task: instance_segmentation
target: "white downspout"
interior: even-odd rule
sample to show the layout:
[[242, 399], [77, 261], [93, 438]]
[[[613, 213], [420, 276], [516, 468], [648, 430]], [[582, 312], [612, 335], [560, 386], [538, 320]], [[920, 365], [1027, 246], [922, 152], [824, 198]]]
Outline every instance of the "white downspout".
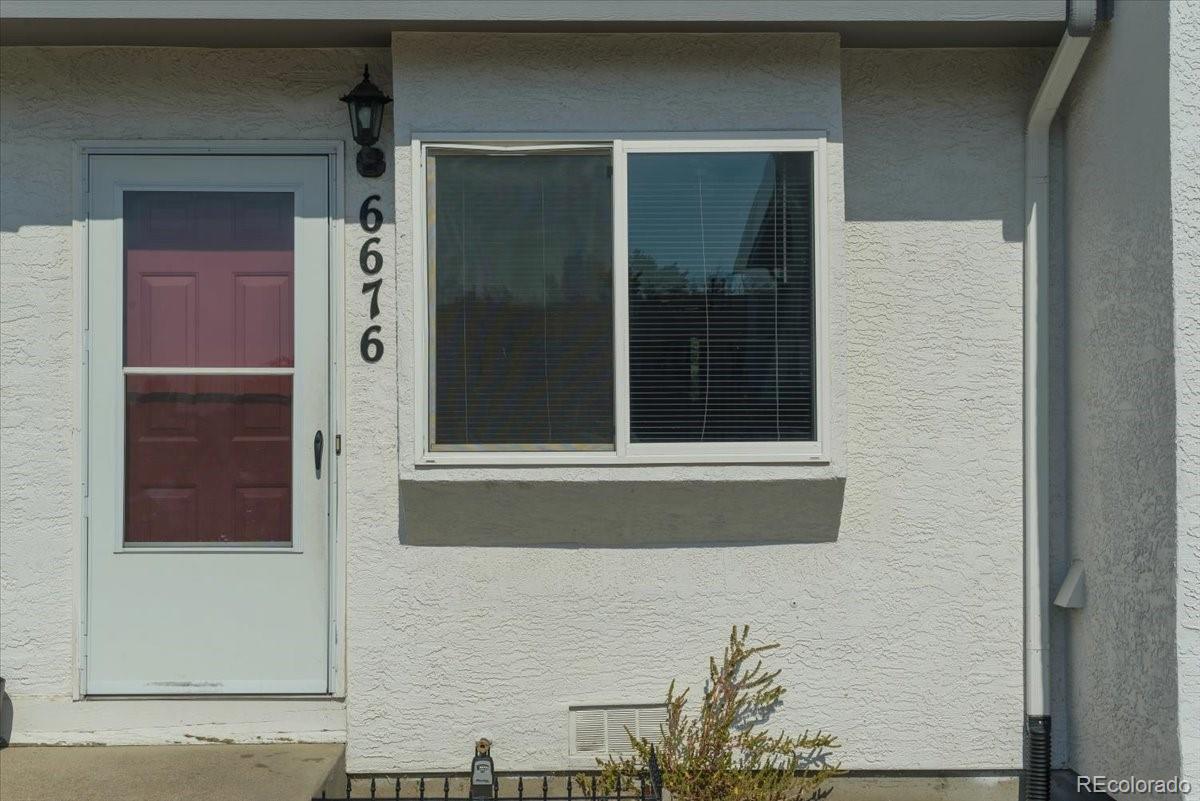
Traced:
[[1025, 799], [1049, 799], [1050, 729], [1048, 651], [1049, 647], [1048, 414], [1048, 359], [1049, 163], [1049, 128], [1087, 47], [1090, 38], [1064, 34], [1031, 107], [1026, 128], [1025, 154], [1024, 327], [1024, 526], [1026, 771]]
[[1064, 34], [1030, 110], [1026, 131], [1025, 166], [1026, 225], [1024, 255], [1024, 493], [1026, 617], [1026, 712], [1030, 715], [1048, 715], [1048, 673], [1045, 662], [1048, 645], [1048, 628], [1045, 624], [1049, 602], [1048, 475], [1048, 271], [1045, 267], [1049, 259], [1049, 132], [1052, 121], [1090, 39]]

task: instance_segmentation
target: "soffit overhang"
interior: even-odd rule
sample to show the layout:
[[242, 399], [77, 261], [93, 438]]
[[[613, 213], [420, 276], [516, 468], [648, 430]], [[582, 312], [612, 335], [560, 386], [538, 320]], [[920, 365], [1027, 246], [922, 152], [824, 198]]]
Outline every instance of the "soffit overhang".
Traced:
[[0, 7], [0, 45], [90, 46], [301, 47], [389, 46], [393, 30], [566, 32], [684, 31], [689, 32], [768, 31], [831, 32], [840, 34], [843, 47], [958, 47], [1047, 46], [1056, 43], [1064, 28], [1064, 0], [724, 0], [438, 0], [341, 0], [321, 3], [310, 0], [213, 0], [175, 3], [146, 0], [6, 0]]

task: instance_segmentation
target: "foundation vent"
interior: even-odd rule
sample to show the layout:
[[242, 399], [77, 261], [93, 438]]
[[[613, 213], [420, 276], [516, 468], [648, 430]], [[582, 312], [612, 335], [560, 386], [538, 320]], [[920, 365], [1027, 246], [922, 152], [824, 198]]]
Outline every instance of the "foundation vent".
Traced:
[[633, 705], [629, 706], [588, 706], [570, 707], [569, 715], [570, 756], [601, 757], [610, 754], [630, 754], [633, 750], [630, 744], [628, 733], [656, 744], [662, 739], [660, 727], [666, 722], [667, 712], [665, 705]]

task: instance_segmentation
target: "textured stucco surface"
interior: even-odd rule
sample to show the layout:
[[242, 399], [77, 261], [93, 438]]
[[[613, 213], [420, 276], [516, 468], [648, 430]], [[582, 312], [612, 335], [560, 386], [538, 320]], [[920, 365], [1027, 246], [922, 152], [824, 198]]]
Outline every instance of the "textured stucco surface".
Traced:
[[1170, 108], [1172, 235], [1174, 271], [1176, 433], [1177, 584], [1176, 597], [1181, 775], [1192, 783], [1191, 799], [1200, 799], [1200, 80], [1200, 2], [1172, 3], [1170, 21]]
[[[0, 670], [14, 699], [15, 732], [21, 734], [23, 697], [38, 696], [38, 702], [69, 698], [73, 687], [73, 608], [77, 580], [75, 551], [79, 538], [77, 453], [79, 358], [76, 334], [79, 308], [72, 241], [74, 141], [124, 138], [349, 140], [345, 107], [336, 99], [355, 82], [368, 61], [378, 82], [386, 86], [391, 66], [387, 48], [334, 50], [70, 49], [3, 48], [0, 52], [0, 211], [0, 347], [2, 383], [0, 398], [0, 628]], [[346, 259], [333, 268], [346, 270], [346, 396], [352, 400], [345, 416], [342, 481], [346, 499], [347, 540], [354, 543], [364, 528], [396, 530], [395, 347], [376, 365], [365, 365], [358, 356], [358, 334], [367, 323], [367, 304], [358, 291], [358, 206], [369, 192], [383, 195], [385, 278], [380, 300], [389, 347], [394, 341], [395, 276], [392, 258], [391, 194], [385, 181], [364, 181], [354, 172], [354, 145], [348, 141], [345, 179]]]
[[[1067, 293], [1065, 243], [1063, 239], [1063, 199], [1065, 178], [1061, 118], [1050, 127], [1050, 204], [1049, 313], [1051, 323], [1049, 333], [1049, 428], [1048, 524], [1050, 556], [1050, 598], [1052, 602], [1071, 566], [1070, 544], [1068, 534], [1068, 497], [1067, 464], [1069, 457], [1067, 414], [1069, 408], [1066, 341]], [[1068, 768], [1070, 756], [1068, 714], [1069, 701], [1067, 656], [1065, 645], [1070, 612], [1051, 605], [1049, 611], [1049, 630], [1050, 712], [1052, 719], [1052, 764], [1054, 768]]]
[[[395, 41], [397, 258], [386, 259], [383, 310], [388, 355], [371, 367], [356, 357], [366, 306], [357, 292], [357, 206], [368, 191], [385, 196], [384, 253], [393, 252], [390, 180], [363, 182], [348, 168], [346, 199], [347, 422], [343, 469], [348, 567], [349, 762], [351, 769], [462, 767], [468, 741], [491, 734], [509, 766], [564, 767], [568, 703], [658, 700], [672, 676], [695, 684], [732, 623], [749, 622], [761, 636], [786, 643], [778, 659], [792, 693], [779, 724], [830, 728], [845, 738], [848, 765], [866, 768], [1011, 768], [1019, 764], [1021, 700], [1020, 485], [1020, 256], [1022, 118], [1045, 63], [1043, 51], [839, 51], [833, 36], [501, 37], [404, 35]], [[474, 470], [411, 481], [411, 298], [406, 138], [412, 130], [726, 130], [824, 128], [830, 135], [836, 378], [842, 430], [834, 469], [541, 470], [548, 483]], [[3, 353], [1, 667], [19, 708], [22, 696], [65, 699], [71, 692], [74, 507], [60, 486], [76, 469], [76, 293], [71, 257], [71, 140], [107, 138], [345, 138], [344, 109], [335, 101], [367, 60], [381, 84], [387, 79], [387, 51], [9, 49], [0, 53], [0, 129], [4, 177], [0, 229], [0, 347]], [[571, 511], [615, 505], [658, 513], [642, 530], [627, 512], [594, 518]], [[565, 480], [576, 485], [604, 479], [605, 491], [546, 489]], [[658, 479], [670, 479], [669, 505], [655, 502]], [[476, 494], [460, 489], [464, 476], [483, 483]], [[397, 501], [397, 464], [409, 476]], [[503, 537], [487, 539], [494, 514]]]
[[[456, 470], [413, 479], [411, 414], [413, 354], [404, 334], [412, 298], [401, 288], [400, 432], [402, 523], [399, 532], [376, 526], [351, 546], [348, 766], [355, 771], [425, 767], [461, 768], [467, 743], [482, 733], [494, 738], [507, 766], [565, 767], [568, 704], [658, 700], [672, 676], [694, 685], [732, 623], [752, 623], [758, 635], [786, 643], [777, 660], [792, 694], [777, 724], [827, 728], [845, 738], [847, 764], [861, 768], [1012, 768], [1020, 764], [1021, 686], [1020, 294], [1022, 118], [1045, 63], [1043, 51], [839, 51], [834, 38], [821, 36], [500, 36], [401, 34], [393, 39], [399, 271], [411, 268], [407, 139], [413, 131], [587, 131], [819, 129], [829, 130], [835, 283], [845, 297], [834, 318], [836, 358], [844, 360], [845, 430], [834, 478], [802, 467], [535, 471], [526, 482], [510, 471]], [[595, 479], [621, 485], [600, 494], [609, 503], [653, 505], [655, 487], [723, 494], [724, 515], [662, 512], [645, 528], [611, 532], [609, 517], [590, 517], [581, 495], [552, 485]], [[710, 481], [792, 481], [803, 495], [790, 539], [761, 543], [743, 532], [728, 542], [725, 519], [759, 514], [751, 495]], [[810, 538], [803, 517], [828, 519], [837, 510], [835, 537]], [[496, 514], [502, 536], [489, 544], [486, 528]], [[453, 488], [465, 479], [481, 483], [477, 494]], [[467, 536], [440, 527], [450, 523], [472, 529]], [[553, 533], [579, 507], [567, 532]], [[527, 535], [512, 520], [524, 510]]]
[[1071, 556], [1083, 562], [1086, 576], [1086, 606], [1067, 612], [1071, 767], [1081, 774], [1170, 778], [1179, 770], [1175, 643], [1176, 507], [1170, 165], [1168, 114], [1168, 3], [1118, 2], [1114, 21], [1095, 36], [1064, 105], [1066, 165], [1065, 214], [1067, 265], [1067, 353], [1069, 400], [1068, 526]]

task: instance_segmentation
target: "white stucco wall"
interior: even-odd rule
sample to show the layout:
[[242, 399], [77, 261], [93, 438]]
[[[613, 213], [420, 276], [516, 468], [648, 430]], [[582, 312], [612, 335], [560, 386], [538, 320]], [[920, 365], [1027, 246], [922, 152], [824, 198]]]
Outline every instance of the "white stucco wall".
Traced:
[[[734, 622], [785, 644], [777, 660], [792, 694], [778, 725], [826, 727], [842, 736], [851, 767], [1009, 769], [1019, 765], [1021, 710], [1020, 308], [1021, 122], [1046, 60], [1042, 51], [840, 51], [834, 36], [534, 36], [400, 35], [395, 42], [397, 159], [381, 182], [358, 179], [347, 150], [345, 508], [348, 573], [349, 766], [352, 770], [463, 768], [469, 742], [481, 732], [495, 737], [503, 766], [564, 768], [568, 703], [659, 700], [672, 676], [695, 683]], [[823, 128], [830, 134], [837, 442], [831, 468], [575, 469], [530, 472], [441, 471], [434, 480], [411, 467], [412, 292], [406, 138], [412, 130], [725, 130]], [[16, 705], [57, 703], [61, 729], [98, 704], [71, 704], [76, 566], [77, 288], [72, 262], [72, 158], [75, 139], [342, 138], [348, 133], [340, 95], [368, 60], [381, 86], [389, 79], [386, 50], [6, 49], [0, 52], [0, 209], [0, 436], [0, 665]], [[367, 308], [357, 290], [357, 206], [369, 191], [384, 195], [384, 253], [393, 251], [391, 176], [400, 224], [381, 299], [388, 353], [377, 365], [363, 365], [356, 351]], [[117, 741], [121, 718], [111, 718], [90, 739]], [[143, 737], [177, 738], [179, 725], [163, 725]]]
[[1179, 722], [1181, 775], [1189, 780], [1193, 789], [1188, 799], [1200, 799], [1200, 80], [1200, 2], [1172, 3], [1170, 21], [1170, 100], [1171, 184], [1175, 333], [1176, 455], [1176, 498], [1178, 541], [1176, 549]]
[[[396, 530], [395, 286], [390, 182], [358, 178], [345, 108], [337, 98], [357, 82], [367, 61], [378, 84], [389, 85], [390, 61], [388, 49], [224, 50], [149, 48], [5, 48], [0, 51], [0, 388], [0, 668], [13, 699], [14, 739], [58, 738], [97, 741], [163, 741], [191, 732], [254, 738], [311, 726], [279, 707], [251, 712], [251, 724], [223, 731], [220, 725], [246, 716], [211, 705], [191, 717], [183, 707], [146, 713], [145, 703], [115, 715], [92, 704], [69, 704], [74, 687], [74, 612], [78, 586], [79, 466], [76, 442], [80, 372], [77, 338], [80, 304], [72, 240], [74, 141], [106, 139], [347, 139], [345, 179], [346, 253], [346, 309], [346, 395], [350, 400], [344, 426], [343, 481], [347, 540], [354, 542], [364, 528]], [[358, 356], [358, 334], [367, 323], [367, 304], [358, 291], [358, 205], [371, 192], [381, 195], [386, 222], [380, 234], [387, 257], [380, 300], [389, 349], [383, 362], [366, 366]], [[321, 715], [321, 726], [336, 726], [336, 715]], [[312, 737], [341, 737], [341, 733], [313, 731]]]
[[639, 36], [399, 34], [393, 39], [399, 272], [411, 269], [408, 140], [413, 131], [584, 131], [828, 129], [833, 195], [834, 279], [845, 295], [834, 307], [835, 352], [844, 376], [844, 430], [835, 467], [417, 471], [412, 465], [412, 350], [404, 336], [413, 288], [401, 285], [400, 434], [402, 526], [372, 528], [351, 544], [348, 767], [355, 771], [463, 767], [474, 736], [491, 735], [503, 767], [565, 768], [568, 704], [659, 700], [672, 677], [696, 684], [733, 623], [751, 623], [758, 635], [785, 643], [776, 660], [792, 693], [775, 724], [830, 729], [845, 739], [847, 765], [858, 768], [1014, 768], [1020, 764], [1021, 694], [1020, 270], [1022, 119], [1045, 62], [1042, 51], [840, 51], [834, 37], [797, 35]]
[[1176, 270], [1171, 247], [1171, 159], [1168, 113], [1168, 21], [1173, 3], [1117, 2], [1114, 21], [1096, 34], [1064, 105], [1068, 408], [1068, 526], [1071, 557], [1083, 561], [1086, 578], [1086, 606], [1066, 613], [1071, 767], [1081, 774], [1169, 779], [1179, 773], [1179, 721], [1177, 715], [1176, 654], [1176, 440], [1172, 285]]

